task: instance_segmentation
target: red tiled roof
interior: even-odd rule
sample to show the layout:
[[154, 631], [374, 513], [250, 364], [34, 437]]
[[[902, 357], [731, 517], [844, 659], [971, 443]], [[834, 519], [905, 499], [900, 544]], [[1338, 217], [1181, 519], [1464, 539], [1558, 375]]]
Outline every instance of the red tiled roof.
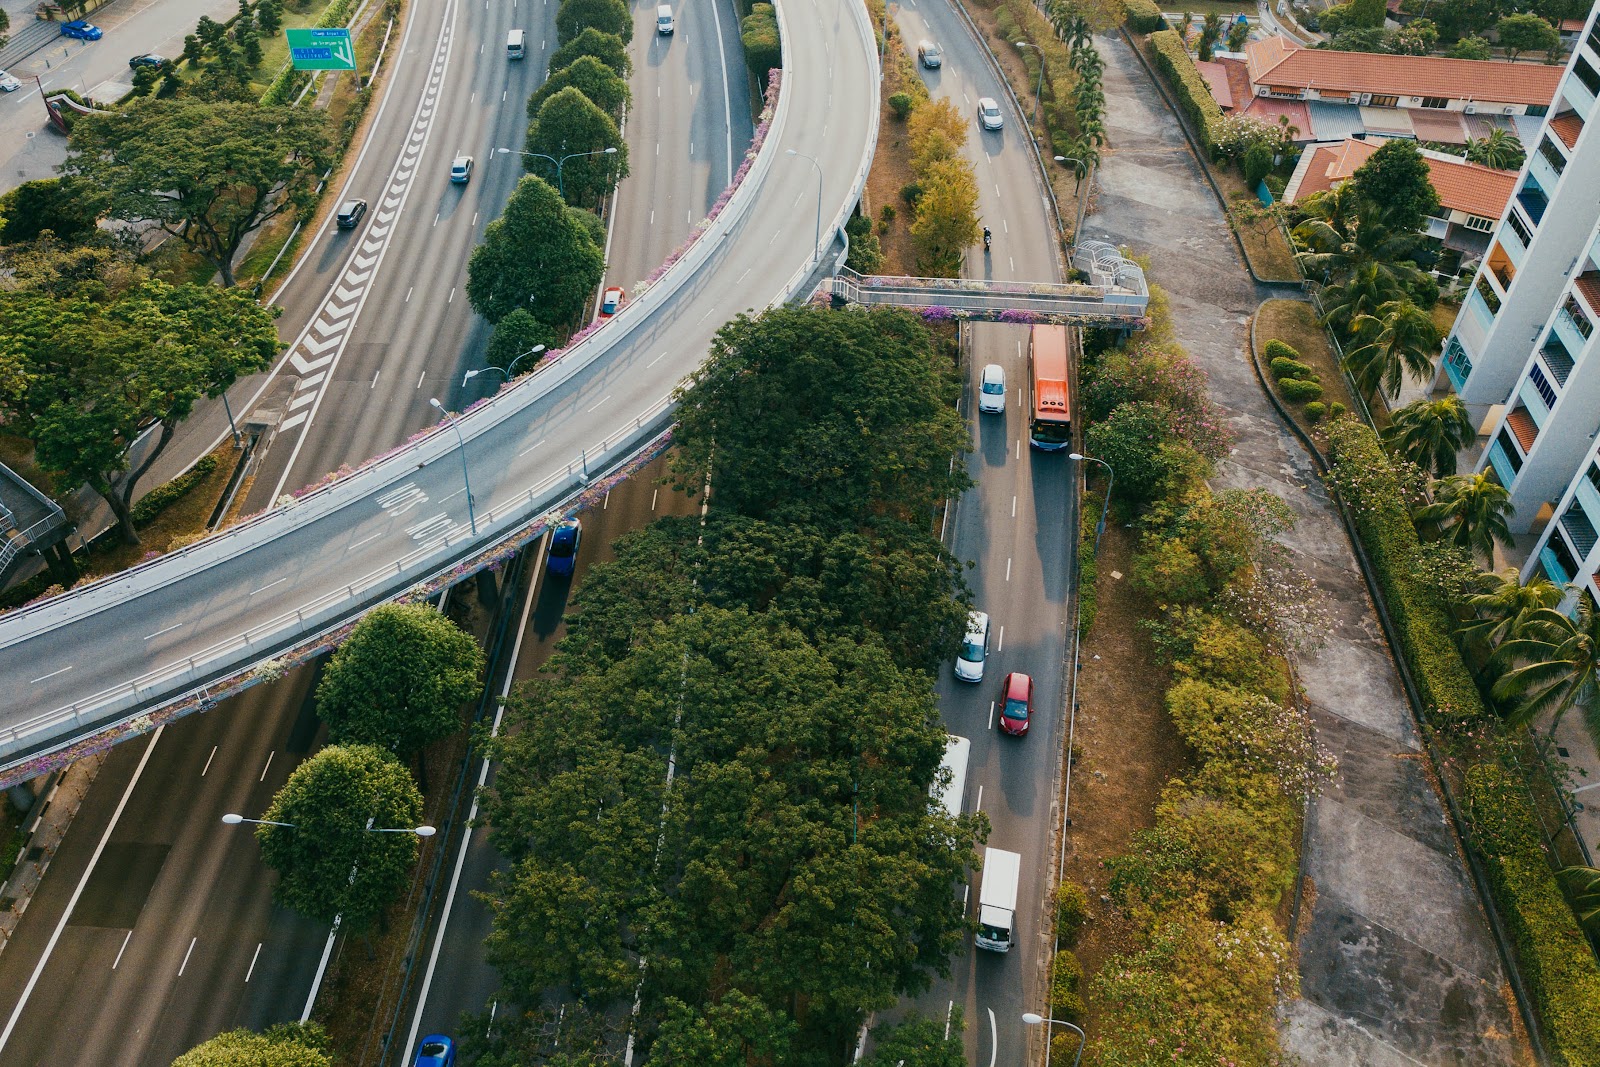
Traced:
[[1553, 101], [1564, 70], [1561, 66], [1348, 52], [1300, 48], [1275, 35], [1248, 43], [1245, 50], [1252, 84], [1333, 92], [1370, 92], [1376, 94], [1475, 100], [1500, 103], [1545, 106]]
[[1582, 31], [1586, 22], [1585, 18], [1577, 18], [1573, 19], [1562, 19], [1558, 28], [1560, 32], [1567, 33], [1578, 33]]
[[[1429, 167], [1430, 179], [1444, 207], [1485, 218], [1499, 219], [1515, 187], [1518, 172], [1497, 170], [1474, 163], [1441, 159], [1432, 152], [1424, 155]], [[1359, 140], [1351, 138], [1339, 143], [1318, 145], [1310, 149], [1313, 155], [1295, 197], [1297, 202], [1314, 193], [1326, 190], [1347, 180], [1380, 146], [1381, 142]]]
[[1249, 97], [1247, 103], [1238, 113], [1269, 122], [1276, 123], [1280, 116], [1287, 116], [1290, 124], [1296, 129], [1295, 140], [1302, 142], [1312, 140], [1311, 123], [1308, 107], [1304, 102], [1255, 97]]
[[1222, 109], [1229, 110], [1234, 106], [1227, 70], [1222, 64], [1214, 61], [1198, 62], [1194, 64], [1205, 80], [1213, 98]]
[[1549, 119], [1549, 128], [1569, 149], [1574, 148], [1584, 125], [1582, 118], [1574, 111], [1568, 111]]

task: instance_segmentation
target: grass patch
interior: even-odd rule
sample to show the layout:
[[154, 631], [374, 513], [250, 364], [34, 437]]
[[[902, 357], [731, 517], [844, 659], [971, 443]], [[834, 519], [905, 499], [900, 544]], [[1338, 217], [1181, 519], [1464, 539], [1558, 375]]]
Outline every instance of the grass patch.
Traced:
[[1255, 337], [1257, 348], [1256, 356], [1280, 400], [1302, 428], [1320, 439], [1327, 420], [1313, 423], [1306, 415], [1303, 405], [1290, 401], [1267, 369], [1267, 358], [1261, 350], [1271, 340], [1281, 341], [1298, 351], [1300, 361], [1312, 367], [1324, 390], [1323, 400], [1325, 404], [1340, 403], [1349, 411], [1357, 410], [1335, 353], [1313, 305], [1302, 300], [1273, 299], [1264, 302], [1258, 310]]
[[1435, 326], [1440, 332], [1441, 337], [1448, 337], [1453, 328], [1457, 316], [1462, 306], [1458, 303], [1440, 299], [1429, 312]]
[[1254, 192], [1246, 188], [1242, 177], [1235, 170], [1212, 168], [1212, 173], [1228, 202], [1229, 224], [1239, 236], [1247, 258], [1259, 278], [1272, 281], [1299, 281], [1302, 277], [1297, 264], [1294, 251], [1279, 226], [1262, 221], [1249, 221], [1235, 214], [1249, 208], [1259, 208], [1260, 203]]

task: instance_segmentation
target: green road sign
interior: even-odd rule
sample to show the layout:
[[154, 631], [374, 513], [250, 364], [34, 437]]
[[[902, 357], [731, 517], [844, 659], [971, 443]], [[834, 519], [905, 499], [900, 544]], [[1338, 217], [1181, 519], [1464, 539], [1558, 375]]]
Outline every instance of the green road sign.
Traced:
[[285, 29], [293, 67], [298, 70], [354, 71], [356, 67], [352, 40], [348, 28], [326, 29]]

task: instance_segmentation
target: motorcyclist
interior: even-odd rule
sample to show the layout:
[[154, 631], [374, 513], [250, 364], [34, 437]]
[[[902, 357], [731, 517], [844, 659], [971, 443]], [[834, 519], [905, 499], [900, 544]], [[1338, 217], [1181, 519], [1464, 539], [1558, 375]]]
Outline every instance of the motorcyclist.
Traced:
[[984, 247], [986, 251], [990, 250], [992, 237], [991, 231], [988, 227], [984, 227], [982, 234]]

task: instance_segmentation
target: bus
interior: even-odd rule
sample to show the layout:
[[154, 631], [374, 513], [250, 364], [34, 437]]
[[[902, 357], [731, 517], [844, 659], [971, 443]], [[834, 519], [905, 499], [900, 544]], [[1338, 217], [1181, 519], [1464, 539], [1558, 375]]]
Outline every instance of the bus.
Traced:
[[940, 779], [933, 784], [930, 794], [936, 806], [943, 809], [953, 820], [962, 814], [971, 743], [969, 739], [955, 735], [947, 735], [946, 751], [941, 764], [941, 772], [948, 772], [948, 777], [941, 773]]
[[1029, 353], [1030, 407], [1029, 435], [1031, 447], [1046, 451], [1057, 451], [1069, 448], [1072, 443], [1071, 409], [1068, 379], [1067, 328], [1063, 325], [1036, 325], [1031, 328]]

